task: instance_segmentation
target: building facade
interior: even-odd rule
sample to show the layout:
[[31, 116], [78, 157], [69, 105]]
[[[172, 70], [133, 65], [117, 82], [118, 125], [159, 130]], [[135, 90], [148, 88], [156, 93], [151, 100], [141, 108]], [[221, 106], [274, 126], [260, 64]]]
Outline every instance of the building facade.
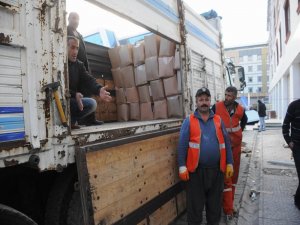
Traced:
[[300, 1], [288, 0], [268, 0], [268, 19], [269, 41], [268, 55], [270, 75], [270, 79], [269, 94], [272, 107], [276, 112], [278, 119], [283, 119], [284, 117], [289, 103], [294, 100], [300, 98], [300, 52]]
[[[268, 92], [269, 79], [268, 72], [267, 60], [268, 44], [255, 44], [257, 45], [252, 45], [236, 47], [232, 48], [225, 48], [225, 56], [226, 60], [231, 62], [237, 67], [241, 66], [244, 67], [246, 86], [244, 89], [239, 91], [239, 98], [243, 97], [247, 99], [248, 107], [250, 108], [252, 107], [256, 108], [257, 104], [257, 100], [263, 100], [267, 105], [269, 101]], [[236, 86], [239, 90], [240, 84], [237, 73], [232, 75], [232, 85]]]

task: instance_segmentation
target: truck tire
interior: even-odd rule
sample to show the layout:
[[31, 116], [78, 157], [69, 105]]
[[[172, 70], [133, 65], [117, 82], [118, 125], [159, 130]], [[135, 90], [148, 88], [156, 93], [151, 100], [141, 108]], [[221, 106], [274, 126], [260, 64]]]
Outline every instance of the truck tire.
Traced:
[[70, 202], [72, 198], [72, 194], [74, 191], [74, 184], [77, 180], [76, 169], [74, 166], [70, 166], [69, 168], [65, 169], [65, 171], [58, 175], [49, 194], [46, 207], [45, 220], [45, 225], [67, 225], [67, 215]]
[[1, 225], [38, 225], [34, 221], [22, 213], [10, 207], [0, 204], [0, 217]]
[[83, 219], [82, 209], [80, 192], [78, 191], [74, 191], [72, 197], [72, 199], [70, 203], [68, 212], [67, 225], [80, 225], [84, 224]]

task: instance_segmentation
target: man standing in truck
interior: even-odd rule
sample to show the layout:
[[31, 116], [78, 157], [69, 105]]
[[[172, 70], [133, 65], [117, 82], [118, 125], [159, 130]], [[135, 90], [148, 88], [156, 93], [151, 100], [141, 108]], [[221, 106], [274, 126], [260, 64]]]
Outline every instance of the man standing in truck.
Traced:
[[[88, 98], [84, 97], [82, 93], [84, 89], [88, 89], [95, 95], [99, 96], [103, 100], [108, 102], [111, 101], [110, 93], [106, 91], [106, 87], [102, 87], [101, 85], [96, 82], [95, 78], [89, 75], [84, 66], [82, 62], [77, 59], [77, 57], [79, 46], [79, 41], [76, 37], [72, 36], [68, 36], [68, 59], [69, 81], [69, 88], [71, 96], [70, 102], [71, 116], [71, 129], [77, 129], [81, 127], [76, 124], [76, 122], [79, 122], [91, 114], [94, 113], [97, 107], [97, 102], [92, 98]], [[100, 125], [104, 122], [95, 120], [89, 123], [84, 125]]]
[[234, 173], [232, 178], [225, 179], [225, 184], [223, 198], [223, 206], [224, 212], [226, 216], [226, 220], [229, 222], [233, 220], [234, 206], [234, 201], [235, 187], [237, 183], [239, 174], [240, 161], [242, 140], [242, 132], [244, 129], [248, 120], [244, 108], [240, 104], [235, 101], [237, 97], [237, 89], [232, 86], [226, 88], [225, 93], [225, 100], [217, 103], [212, 107], [212, 111], [221, 117], [224, 122], [225, 126], [230, 138], [232, 150], [234, 165]]
[[73, 36], [77, 37], [80, 43], [79, 42], [79, 47], [77, 59], [84, 63], [85, 69], [90, 72], [90, 70], [87, 58], [86, 49], [84, 42], [83, 37], [77, 30], [79, 23], [79, 17], [78, 13], [74, 12], [72, 12], [69, 14], [68, 21], [69, 23], [67, 27], [67, 35], [69, 36]]
[[222, 207], [222, 196], [224, 184], [224, 173], [227, 178], [233, 176], [233, 167], [232, 154], [229, 137], [221, 118], [210, 110], [211, 97], [210, 92], [207, 88], [203, 87], [196, 92], [196, 102], [197, 108], [194, 113], [185, 119], [181, 128], [178, 149], [178, 153], [179, 175], [180, 179], [187, 182], [187, 217], [189, 225], [197, 225], [202, 223], [202, 212], [205, 205], [207, 223], [216, 225], [220, 222]]

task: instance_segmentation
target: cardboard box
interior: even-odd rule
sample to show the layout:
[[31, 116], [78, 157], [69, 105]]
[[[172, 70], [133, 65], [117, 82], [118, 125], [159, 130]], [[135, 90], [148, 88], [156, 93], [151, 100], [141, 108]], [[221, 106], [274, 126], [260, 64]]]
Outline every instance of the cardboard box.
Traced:
[[114, 81], [112, 80], [104, 80], [104, 86], [107, 86], [107, 90], [115, 90], [115, 88]]
[[141, 117], [140, 112], [140, 104], [138, 103], [131, 103], [129, 104], [130, 110], [130, 120], [134, 120], [139, 121]]
[[134, 72], [135, 78], [135, 82], [136, 86], [138, 86], [142, 85], [147, 84], [147, 77], [145, 68], [145, 64], [141, 64], [143, 65], [140, 65], [136, 67], [135, 67], [134, 71], [136, 72]]
[[139, 99], [141, 103], [149, 102], [151, 101], [150, 97], [150, 93], [149, 90], [150, 86], [148, 85], [143, 85], [145, 86], [140, 86], [138, 87]]
[[121, 75], [123, 81], [124, 87], [127, 88], [135, 87], [134, 72], [133, 66], [126, 66], [128, 67], [123, 67], [120, 69]]
[[148, 102], [144, 103], [140, 103], [140, 110], [141, 116], [141, 120], [153, 120], [153, 114], [151, 102]]
[[159, 70], [159, 78], [163, 78], [173, 76], [175, 74], [174, 71], [174, 57], [160, 57], [158, 58]]
[[147, 58], [155, 56], [158, 56], [159, 50], [160, 37], [158, 35], [152, 34], [144, 37], [145, 43], [145, 57]]
[[168, 78], [163, 79], [164, 88], [165, 94], [165, 96], [170, 96], [177, 95], [178, 93], [178, 85], [177, 76], [173, 76]]
[[127, 102], [126, 100], [125, 89], [123, 88], [116, 88], [116, 103], [119, 104], [123, 104]]
[[128, 121], [129, 119], [129, 105], [127, 104], [119, 104], [121, 105], [117, 105], [118, 121]]
[[145, 49], [144, 42], [142, 42], [134, 46], [133, 47], [133, 62], [134, 66], [137, 66], [145, 63]]
[[175, 50], [176, 46], [175, 43], [164, 38], [161, 38], [160, 40], [160, 44], [159, 55], [160, 57], [167, 56], [174, 56], [175, 54]]
[[160, 80], [155, 80], [150, 82], [150, 88], [152, 97], [154, 101], [160, 100], [165, 98], [163, 83], [163, 81], [159, 79]]
[[117, 47], [109, 49], [108, 52], [110, 60], [112, 67], [113, 68], [117, 68], [121, 66], [119, 65], [121, 65], [119, 52], [120, 46], [117, 46]]
[[121, 88], [124, 87], [122, 76], [120, 67], [117, 67], [119, 68], [111, 69], [112, 75], [114, 81], [115, 87]]
[[162, 99], [164, 100], [154, 101], [154, 119], [164, 119], [168, 118], [167, 103], [166, 99]]
[[151, 81], [154, 80], [159, 79], [159, 77], [158, 72], [159, 74], [158, 60], [157, 56], [152, 57], [146, 58], [145, 63], [145, 67], [147, 79], [147, 81]]
[[126, 88], [125, 92], [126, 94], [127, 103], [138, 103], [139, 101], [139, 96], [138, 92], [137, 87], [133, 87], [129, 88]]
[[181, 95], [179, 95], [175, 96], [167, 97], [167, 102], [168, 116], [169, 118], [173, 117], [177, 117], [181, 118], [183, 115], [182, 97]]
[[120, 66], [123, 67], [128, 66], [133, 64], [133, 58], [132, 45], [128, 44], [129, 45], [121, 45], [119, 50], [120, 62]]

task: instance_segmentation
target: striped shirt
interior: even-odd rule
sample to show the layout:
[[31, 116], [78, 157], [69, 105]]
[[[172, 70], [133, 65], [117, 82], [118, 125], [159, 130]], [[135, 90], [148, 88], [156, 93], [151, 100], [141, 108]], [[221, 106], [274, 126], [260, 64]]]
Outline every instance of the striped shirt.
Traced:
[[287, 144], [289, 144], [292, 140], [295, 144], [300, 145], [300, 99], [294, 101], [289, 104], [285, 118], [283, 122], [282, 129], [283, 136]]

